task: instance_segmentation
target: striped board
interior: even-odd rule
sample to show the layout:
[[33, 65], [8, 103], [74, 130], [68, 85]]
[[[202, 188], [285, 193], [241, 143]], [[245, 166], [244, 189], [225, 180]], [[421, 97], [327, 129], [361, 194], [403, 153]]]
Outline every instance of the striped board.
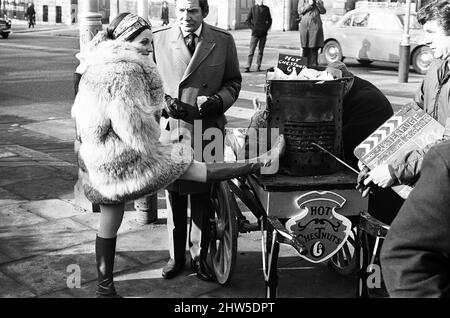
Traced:
[[[366, 139], [354, 149], [354, 153], [356, 157], [370, 169], [372, 169], [378, 165], [393, 162], [397, 159], [404, 156], [408, 152], [415, 149], [422, 148], [429, 144], [443, 137], [444, 127], [423, 110], [414, 103], [409, 103], [403, 107]], [[393, 188], [402, 198], [406, 199], [412, 189], [410, 186], [402, 185], [393, 187]]]

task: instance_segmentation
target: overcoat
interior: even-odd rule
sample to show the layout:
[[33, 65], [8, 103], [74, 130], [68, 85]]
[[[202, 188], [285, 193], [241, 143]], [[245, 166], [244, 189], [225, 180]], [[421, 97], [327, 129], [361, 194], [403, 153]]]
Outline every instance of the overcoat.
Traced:
[[320, 14], [326, 14], [326, 9], [325, 9], [321, 0], [317, 0], [314, 5], [310, 5], [307, 0], [300, 0], [298, 4], [298, 13], [301, 20], [299, 24], [300, 39], [302, 48], [320, 48], [324, 46], [324, 38], [322, 22]]
[[159, 141], [160, 135], [159, 120], [163, 106], [164, 96], [162, 81], [154, 64], [147, 51], [140, 46], [129, 42], [108, 40], [99, 44], [84, 55], [86, 69], [79, 84], [79, 89], [72, 108], [72, 116], [75, 120], [77, 128], [76, 150], [80, 169], [80, 176], [87, 198], [94, 203], [109, 204], [138, 199], [144, 195], [156, 192], [180, 177], [188, 168], [192, 160], [192, 150], [189, 143], [164, 144]]
[[[154, 31], [155, 61], [162, 78], [165, 93], [190, 105], [188, 118], [184, 120], [178, 120], [171, 118], [166, 122], [162, 120], [162, 131], [167, 133], [168, 138], [175, 139], [179, 137], [178, 129], [189, 132], [191, 143], [194, 148], [194, 158], [199, 161], [204, 161], [202, 156], [204, 147], [209, 141], [203, 141], [203, 132], [209, 128], [217, 128], [223, 132], [226, 122], [225, 114], [221, 114], [200, 118], [197, 102], [197, 96], [211, 96], [217, 93], [222, 99], [224, 112], [230, 108], [238, 98], [241, 87], [242, 77], [239, 68], [239, 63], [234, 38], [226, 31], [203, 22], [202, 29], [194, 55], [191, 57], [180, 29], [177, 25]], [[177, 181], [167, 189], [181, 194], [198, 193], [209, 191], [209, 185], [186, 181]], [[193, 120], [201, 121], [202, 126], [202, 134], [194, 133]], [[183, 138], [189, 138], [184, 132]], [[198, 144], [203, 144], [200, 150]]]
[[424, 157], [421, 175], [417, 183], [392, 223], [382, 247], [381, 254], [381, 266], [384, 280], [388, 291], [391, 297], [409, 298], [414, 297], [450, 297], [450, 203], [450, 141], [445, 141], [432, 147]]

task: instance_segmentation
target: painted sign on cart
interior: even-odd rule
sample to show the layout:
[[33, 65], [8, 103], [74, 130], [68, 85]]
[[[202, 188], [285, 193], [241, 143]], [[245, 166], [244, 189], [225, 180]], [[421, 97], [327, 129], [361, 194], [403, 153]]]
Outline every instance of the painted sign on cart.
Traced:
[[296, 203], [302, 212], [289, 220], [286, 224], [286, 228], [292, 234], [296, 236], [297, 240], [305, 246], [307, 250], [307, 255], [300, 255], [312, 263], [320, 263], [332, 257], [346, 242], [351, 232], [351, 221], [335, 211], [343, 206], [347, 200], [341, 196], [333, 192], [327, 191], [321, 192], [313, 191], [305, 194], [296, 199]]
[[[444, 131], [444, 127], [432, 117], [414, 103], [409, 103], [403, 107], [381, 126], [371, 135], [359, 145], [355, 148], [354, 153], [357, 158], [371, 170], [378, 165], [393, 162], [397, 159], [402, 157], [412, 150], [421, 148], [442, 138]], [[413, 187], [405, 185], [392, 187], [402, 198], [406, 199]]]
[[304, 57], [293, 55], [289, 55], [280, 53], [279, 55], [277, 67], [283, 71], [284, 73], [288, 74], [292, 73], [294, 69], [298, 75], [299, 74], [301, 70], [305, 68], [307, 63], [307, 61]]

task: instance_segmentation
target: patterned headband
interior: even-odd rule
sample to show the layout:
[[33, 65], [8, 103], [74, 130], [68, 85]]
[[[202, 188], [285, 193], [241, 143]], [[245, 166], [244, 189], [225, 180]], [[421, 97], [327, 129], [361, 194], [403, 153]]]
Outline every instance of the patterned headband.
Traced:
[[118, 25], [115, 29], [113, 33], [114, 38], [121, 40], [126, 41], [134, 34], [138, 31], [143, 29], [147, 29], [151, 30], [151, 25], [146, 21], [142, 18], [134, 14], [128, 14]]

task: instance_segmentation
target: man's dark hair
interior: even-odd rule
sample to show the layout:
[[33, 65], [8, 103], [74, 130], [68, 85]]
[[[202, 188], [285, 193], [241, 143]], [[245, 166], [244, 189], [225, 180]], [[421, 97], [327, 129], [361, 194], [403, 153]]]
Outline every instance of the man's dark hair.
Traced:
[[204, 14], [208, 14], [209, 12], [209, 7], [208, 0], [199, 0], [199, 5], [202, 10], [203, 15]]
[[198, 0], [199, 2], [199, 7], [201, 8], [202, 12], [204, 15], [209, 13], [209, 7], [208, 0]]
[[427, 22], [436, 20], [443, 29], [446, 35], [450, 35], [450, 0], [436, 0], [430, 2], [424, 6], [418, 11], [417, 15], [417, 19], [419, 23], [423, 25]]

